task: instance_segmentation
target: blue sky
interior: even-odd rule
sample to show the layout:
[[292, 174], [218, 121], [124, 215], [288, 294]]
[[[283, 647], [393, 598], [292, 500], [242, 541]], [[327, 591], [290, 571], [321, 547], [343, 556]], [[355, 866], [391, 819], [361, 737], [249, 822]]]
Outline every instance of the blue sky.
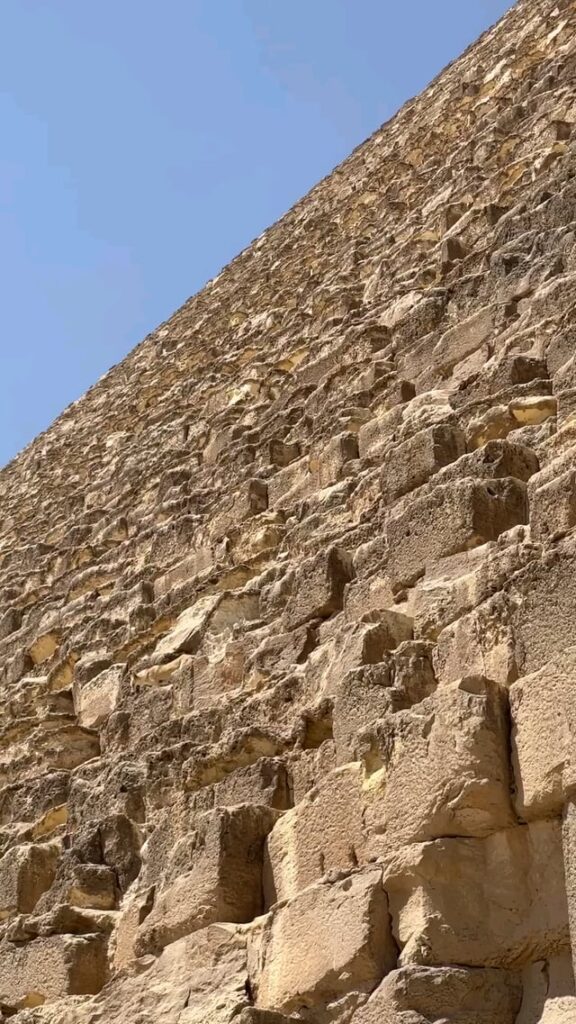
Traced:
[[0, 28], [0, 467], [100, 376], [331, 169], [510, 7], [507, 0], [269, 0], [2, 0]]

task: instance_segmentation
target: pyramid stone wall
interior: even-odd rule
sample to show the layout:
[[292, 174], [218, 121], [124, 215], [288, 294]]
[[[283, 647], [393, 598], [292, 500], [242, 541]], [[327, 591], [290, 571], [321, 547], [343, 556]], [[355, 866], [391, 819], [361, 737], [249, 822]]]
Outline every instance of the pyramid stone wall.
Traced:
[[3, 1018], [22, 1024], [349, 1024], [565, 1024], [576, 1020], [573, 962], [576, 942], [576, 4], [573, 0], [521, 0], [502, 21], [58, 419], [0, 474], [0, 1005]]

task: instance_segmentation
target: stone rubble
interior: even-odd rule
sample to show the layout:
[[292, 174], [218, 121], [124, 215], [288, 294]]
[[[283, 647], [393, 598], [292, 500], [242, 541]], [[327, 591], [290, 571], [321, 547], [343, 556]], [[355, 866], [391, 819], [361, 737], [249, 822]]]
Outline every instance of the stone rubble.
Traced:
[[0, 1019], [23, 1024], [565, 1024], [576, 1021], [576, 250], [576, 0], [520, 0], [496, 26], [79, 400], [0, 473]]

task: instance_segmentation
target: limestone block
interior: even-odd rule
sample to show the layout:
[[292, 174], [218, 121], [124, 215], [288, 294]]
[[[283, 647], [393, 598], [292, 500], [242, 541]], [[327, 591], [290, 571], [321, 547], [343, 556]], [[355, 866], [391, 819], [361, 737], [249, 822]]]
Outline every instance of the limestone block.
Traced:
[[331, 870], [354, 868], [364, 861], [365, 839], [362, 810], [362, 767], [358, 764], [350, 764], [332, 771], [294, 807], [282, 816], [269, 835], [266, 843], [267, 865], [265, 884], [265, 897], [267, 905], [292, 897]]
[[446, 373], [452, 369], [455, 365], [482, 345], [492, 336], [494, 330], [496, 306], [487, 306], [447, 331], [439, 340], [430, 354], [431, 361]]
[[101, 672], [82, 685], [75, 681], [73, 687], [74, 705], [79, 724], [83, 727], [90, 729], [97, 729], [101, 727], [116, 708], [120, 697], [121, 683], [124, 672], [124, 665], [114, 665]]
[[462, 677], [485, 674], [489, 678], [503, 685], [508, 685], [517, 678], [519, 649], [515, 641], [515, 633], [512, 622], [512, 610], [506, 595], [496, 594], [493, 598], [489, 598], [467, 615], [463, 615], [439, 633], [434, 658], [434, 667], [440, 686]]
[[384, 869], [384, 884], [389, 897], [395, 936], [402, 950], [399, 963], [435, 966], [456, 963], [466, 966], [514, 967], [567, 952], [569, 948], [568, 923], [560, 824], [556, 821], [544, 821], [508, 829], [481, 839], [445, 839], [409, 847], [392, 856]]
[[498, 541], [479, 546], [471, 551], [461, 552], [440, 560], [429, 567], [410, 595], [409, 607], [414, 619], [415, 635], [435, 641], [447, 626], [460, 619], [506, 585], [507, 580], [516, 572], [538, 557], [539, 551], [526, 537], [525, 527], [520, 526], [500, 537]]
[[268, 445], [268, 450], [269, 460], [272, 465], [284, 468], [301, 456], [301, 448], [298, 442], [291, 443], [287, 443], [279, 439], [272, 439]]
[[390, 714], [364, 731], [362, 756], [367, 769], [365, 827], [369, 834], [368, 849], [372, 855], [409, 843], [445, 836], [482, 836], [514, 824], [510, 803], [506, 706], [504, 695], [498, 686], [480, 677], [466, 679], [439, 690], [411, 708]]
[[494, 969], [451, 967], [436, 968], [414, 966], [400, 968], [389, 973], [363, 1006], [354, 1015], [353, 1024], [496, 1024], [517, 1024], [516, 1017], [522, 999], [522, 983], [518, 972]]
[[192, 607], [182, 612], [172, 629], [168, 632], [156, 646], [154, 655], [160, 660], [182, 653], [195, 654], [207, 632], [218, 634], [232, 628], [234, 624], [258, 617], [258, 599], [256, 594], [225, 592], [223, 593], [209, 594], [198, 599]]
[[246, 988], [246, 939], [231, 925], [213, 925], [167, 946], [158, 958], [147, 963], [144, 975], [137, 964], [127, 970], [90, 1003], [91, 1011], [108, 1024], [125, 1024], [138, 1021], [168, 1024], [229, 1024], [243, 1006], [250, 1004]]
[[315, 477], [318, 487], [323, 488], [333, 485], [341, 479], [342, 471], [348, 461], [358, 458], [358, 443], [356, 435], [350, 432], [344, 432], [332, 438], [326, 446], [317, 455], [311, 456], [309, 466], [311, 474]]
[[18, 913], [31, 913], [42, 894], [50, 888], [55, 877], [60, 853], [59, 844], [51, 843], [41, 844], [23, 843], [8, 850], [0, 860], [0, 920], [4, 920]]
[[576, 538], [571, 534], [552, 547], [545, 557], [531, 562], [523, 572], [515, 574], [508, 585], [510, 611], [509, 616], [513, 633], [518, 676], [530, 674], [544, 666], [553, 652], [560, 651], [574, 642], [574, 620], [576, 613]]
[[[346, 673], [360, 666], [389, 663], [389, 653], [412, 639], [412, 622], [410, 618], [390, 609], [367, 614], [366, 618], [372, 621], [347, 624], [344, 628], [339, 621], [333, 634], [327, 637], [324, 643], [319, 643], [310, 653], [306, 663], [306, 681], [317, 695], [331, 696], [337, 692]], [[317, 639], [322, 639], [322, 629]], [[326, 623], [327, 630], [332, 623]]]
[[353, 573], [351, 558], [347, 552], [340, 548], [333, 546], [317, 555], [305, 560], [298, 567], [294, 582], [292, 595], [289, 599], [284, 614], [284, 627], [289, 630], [296, 628], [308, 620], [315, 618], [326, 618], [342, 608], [345, 586], [352, 579]]
[[137, 955], [160, 950], [170, 943], [217, 921], [239, 922], [252, 920], [262, 909], [262, 869], [265, 837], [272, 827], [278, 813], [265, 807], [241, 805], [233, 808], [218, 809], [206, 815], [196, 834], [191, 837], [190, 867], [159, 893], [152, 909], [140, 928], [136, 943]]
[[436, 488], [429, 494], [415, 501], [407, 508], [391, 516], [386, 525], [386, 533], [389, 550], [387, 570], [394, 588], [400, 590], [415, 583], [425, 570], [428, 564], [441, 557], [472, 548], [487, 541], [496, 539], [500, 534], [527, 519], [527, 503], [524, 485], [512, 477], [479, 483], [468, 479]]
[[494, 439], [486, 442], [483, 446], [460, 457], [455, 461], [445, 466], [439, 471], [435, 482], [439, 485], [468, 477], [479, 479], [498, 479], [508, 477], [513, 477], [526, 483], [539, 469], [539, 461], [535, 452], [527, 446], [504, 439]]
[[562, 836], [567, 906], [571, 941], [573, 971], [576, 978], [576, 802], [572, 794], [565, 804], [562, 827]]
[[559, 535], [566, 533], [576, 526], [576, 471], [569, 470], [547, 484], [533, 491], [529, 490], [530, 520], [531, 534], [534, 540], [546, 542], [552, 540]]
[[560, 815], [564, 804], [576, 781], [576, 647], [571, 647], [549, 662], [540, 670], [522, 678], [510, 687], [510, 699], [512, 726], [512, 758], [516, 787], [515, 803], [519, 815], [526, 820]]
[[54, 935], [46, 937], [40, 937], [24, 944], [14, 944], [4, 941], [0, 948], [0, 998], [4, 1004], [15, 1007], [36, 1006], [46, 1002], [51, 1002], [65, 995], [79, 995], [99, 992], [108, 979], [107, 944], [104, 935], [76, 936]]
[[314, 490], [314, 480], [309, 471], [309, 462], [308, 457], [304, 456], [281, 469], [268, 480], [268, 505], [269, 509], [287, 508], [293, 503], [305, 497]]
[[254, 764], [235, 771], [214, 786], [214, 805], [224, 807], [246, 803], [261, 804], [283, 811], [291, 806], [290, 781], [286, 765], [282, 759], [262, 757]]
[[368, 992], [377, 984], [386, 972], [395, 966], [396, 950], [390, 931], [387, 900], [382, 886], [380, 870], [372, 869], [331, 884], [321, 884], [309, 887], [289, 902], [280, 904], [265, 920], [261, 934], [252, 937], [249, 949], [249, 973], [257, 1007], [272, 1008], [286, 1012], [330, 1002], [352, 990]]
[[572, 963], [569, 955], [552, 958], [548, 961], [539, 961], [526, 967], [521, 974], [523, 989], [522, 1003], [515, 1024], [571, 1024], [576, 1018], [576, 1001]]
[[359, 759], [360, 748], [358, 738], [359, 731], [389, 712], [400, 710], [420, 701], [431, 694], [437, 685], [432, 665], [432, 654], [431, 645], [418, 641], [403, 643], [394, 653], [383, 653], [380, 662], [357, 669], [341, 675], [334, 690], [333, 705], [333, 732], [338, 763], [342, 764]]
[[73, 867], [73, 877], [66, 895], [67, 902], [74, 907], [104, 910], [113, 910], [116, 906], [118, 892], [115, 871], [106, 865], [77, 863]]
[[395, 430], [402, 421], [402, 407], [398, 405], [391, 409], [383, 411], [380, 415], [373, 418], [360, 427], [358, 434], [358, 449], [360, 458], [372, 457], [377, 456], [384, 446], [388, 444], [393, 438]]
[[390, 502], [422, 485], [439, 470], [456, 460], [465, 453], [465, 438], [463, 433], [457, 426], [441, 423], [418, 432], [404, 442], [389, 450], [384, 458], [380, 479], [383, 497]]

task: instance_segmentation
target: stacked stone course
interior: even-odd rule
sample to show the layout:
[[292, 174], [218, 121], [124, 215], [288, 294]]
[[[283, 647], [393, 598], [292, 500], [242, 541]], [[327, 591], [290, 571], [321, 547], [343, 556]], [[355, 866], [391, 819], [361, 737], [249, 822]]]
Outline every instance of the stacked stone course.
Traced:
[[575, 1024], [576, 929], [576, 0], [520, 0], [502, 21], [68, 410], [0, 474], [0, 1019], [30, 1024]]

